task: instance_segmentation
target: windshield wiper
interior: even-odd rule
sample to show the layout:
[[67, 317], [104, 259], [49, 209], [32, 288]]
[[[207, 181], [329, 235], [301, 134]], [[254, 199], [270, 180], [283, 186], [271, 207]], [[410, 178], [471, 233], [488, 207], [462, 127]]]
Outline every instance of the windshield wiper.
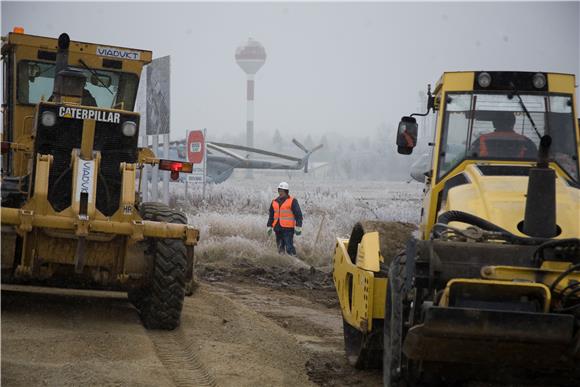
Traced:
[[539, 132], [533, 120], [522, 99], [517, 90], [512, 83], [513, 92], [518, 98], [520, 104], [530, 122], [540, 141], [538, 151], [538, 161], [537, 163], [538, 167], [547, 168], [549, 160], [548, 159], [552, 139], [550, 135], [546, 135], [542, 136]]
[[97, 72], [93, 69], [92, 69], [81, 59], [79, 59], [79, 63], [86, 69], [93, 74], [99, 83], [101, 83], [101, 85], [108, 90], [110, 94], [114, 96], [114, 93], [103, 83], [99, 77]]
[[514, 94], [518, 97], [519, 103], [525, 113], [531, 124], [535, 132], [540, 140], [542, 139], [542, 136], [538, 130], [535, 123], [530, 114], [521, 97], [518, 92], [514, 87], [513, 90], [513, 94]]

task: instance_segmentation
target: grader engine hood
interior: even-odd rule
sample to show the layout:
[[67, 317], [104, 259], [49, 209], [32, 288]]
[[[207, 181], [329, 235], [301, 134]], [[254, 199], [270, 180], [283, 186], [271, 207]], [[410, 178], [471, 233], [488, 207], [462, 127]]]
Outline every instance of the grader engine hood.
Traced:
[[[442, 204], [440, 213], [452, 210], [467, 212], [487, 220], [517, 235], [526, 236], [521, 232], [522, 222], [524, 218], [529, 166], [523, 165], [479, 165], [471, 164], [462, 173], [450, 179], [442, 193]], [[580, 189], [572, 186], [562, 175], [557, 174], [556, 183], [556, 223], [560, 232], [557, 238], [574, 238], [580, 234], [580, 199]]]

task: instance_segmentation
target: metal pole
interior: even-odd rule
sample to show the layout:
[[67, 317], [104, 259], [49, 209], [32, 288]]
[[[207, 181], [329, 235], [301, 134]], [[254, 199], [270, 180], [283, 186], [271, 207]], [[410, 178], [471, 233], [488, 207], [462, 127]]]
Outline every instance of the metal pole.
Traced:
[[[164, 170], [163, 175], [163, 202], [168, 205], [169, 205], [169, 172]], [[163, 135], [163, 139], [164, 145], [163, 147], [164, 151], [164, 157], [165, 159], [169, 159], [169, 145], [170, 137], [169, 133]]]
[[[148, 175], [150, 171], [150, 165], [145, 165], [141, 171], [142, 177], [141, 175], [142, 189], [142, 198], [145, 203], [149, 200], [149, 184]], [[148, 137], [145, 130], [143, 130], [143, 134], [141, 138], [141, 147], [146, 148], [148, 147]]]
[[[246, 145], [248, 147], [254, 147], [254, 74], [247, 74], [247, 119], [246, 130], [247, 128]], [[253, 173], [252, 169], [247, 169], [247, 178], [253, 178]]]
[[[158, 181], [159, 183], [158, 167], [156, 164], [152, 169], [152, 175], [151, 182], [152, 186], [151, 193], [151, 200], [157, 203], [158, 199]], [[154, 134], [153, 137], [153, 142], [152, 146], [157, 158], [159, 154], [159, 134]]]
[[[146, 96], [147, 86], [147, 71], [143, 68], [141, 80], [139, 87], [139, 95], [142, 98], [138, 98], [138, 107], [137, 111], [141, 114], [141, 121], [142, 125], [140, 125], [141, 135], [141, 147], [146, 149], [149, 145], [149, 141], [147, 133], [147, 106], [146, 102], [147, 100]], [[148, 164], [141, 169], [141, 184], [142, 200], [146, 203], [149, 199], [149, 182], [148, 177], [150, 169]]]
[[[186, 130], [185, 151], [185, 155], [186, 161], [189, 161], [189, 148], [188, 144], [189, 134], [189, 130]], [[185, 178], [185, 200], [187, 203], [188, 197], [188, 191], [189, 175], [186, 175]]]
[[207, 129], [205, 128], [203, 129], [204, 143], [203, 166], [203, 177], [202, 196], [202, 200], [205, 201], [206, 195], [206, 191], [207, 171], [207, 146], [205, 145], [207, 141], [207, 137], [206, 132], [207, 134]]
[[[167, 98], [168, 109], [167, 110], [167, 132], [162, 135], [164, 146], [164, 158], [169, 159], [169, 151], [170, 129], [171, 129], [170, 120], [171, 111], [170, 106], [170, 94], [166, 96]], [[169, 171], [164, 171], [162, 175], [163, 177], [163, 202], [168, 205], [169, 203]], [[171, 85], [171, 76], [170, 57], [167, 57], [168, 66], [167, 81], [169, 85], [169, 89]]]

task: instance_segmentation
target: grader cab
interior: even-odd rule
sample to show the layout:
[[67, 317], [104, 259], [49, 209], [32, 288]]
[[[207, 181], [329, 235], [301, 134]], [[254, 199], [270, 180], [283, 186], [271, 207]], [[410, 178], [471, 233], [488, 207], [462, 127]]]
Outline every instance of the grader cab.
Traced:
[[417, 143], [418, 126], [415, 116], [434, 113], [436, 120], [430, 163], [421, 173], [413, 173], [425, 183], [418, 235], [409, 239], [405, 249], [399, 252], [380, 248], [386, 224], [380, 230], [363, 222], [356, 225], [349, 240], [337, 239], [333, 275], [344, 319], [345, 349], [352, 364], [359, 367], [382, 366], [385, 386], [448, 385], [475, 380], [514, 383], [531, 380], [552, 385], [577, 385], [580, 375], [580, 181], [579, 169], [580, 137], [575, 100], [575, 77], [567, 74], [515, 72], [450, 72], [443, 75], [428, 98], [428, 113], [403, 117], [399, 125], [396, 142], [399, 154], [411, 154]]
[[143, 323], [149, 328], [172, 329], [178, 326], [185, 292], [193, 274], [193, 248], [198, 239], [198, 231], [187, 224], [186, 216], [160, 203], [142, 203], [138, 191], [140, 172], [145, 164], [158, 165], [173, 172], [190, 170], [188, 163], [157, 159], [150, 150], [138, 148], [139, 114], [133, 112], [141, 69], [152, 60], [149, 51], [71, 41], [66, 33], [57, 39], [14, 32], [2, 39], [4, 94], [3, 108], [1, 241], [2, 245], [2, 281], [55, 286], [122, 290], [129, 292], [129, 298], [139, 310]]

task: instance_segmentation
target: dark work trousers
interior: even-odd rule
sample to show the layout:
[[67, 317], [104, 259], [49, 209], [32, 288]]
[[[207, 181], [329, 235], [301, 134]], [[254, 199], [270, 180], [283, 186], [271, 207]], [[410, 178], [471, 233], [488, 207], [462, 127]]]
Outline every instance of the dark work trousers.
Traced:
[[296, 255], [296, 251], [293, 244], [294, 230], [293, 228], [280, 228], [275, 230], [276, 240], [279, 252], [281, 254], [285, 252], [290, 255], [294, 256]]

